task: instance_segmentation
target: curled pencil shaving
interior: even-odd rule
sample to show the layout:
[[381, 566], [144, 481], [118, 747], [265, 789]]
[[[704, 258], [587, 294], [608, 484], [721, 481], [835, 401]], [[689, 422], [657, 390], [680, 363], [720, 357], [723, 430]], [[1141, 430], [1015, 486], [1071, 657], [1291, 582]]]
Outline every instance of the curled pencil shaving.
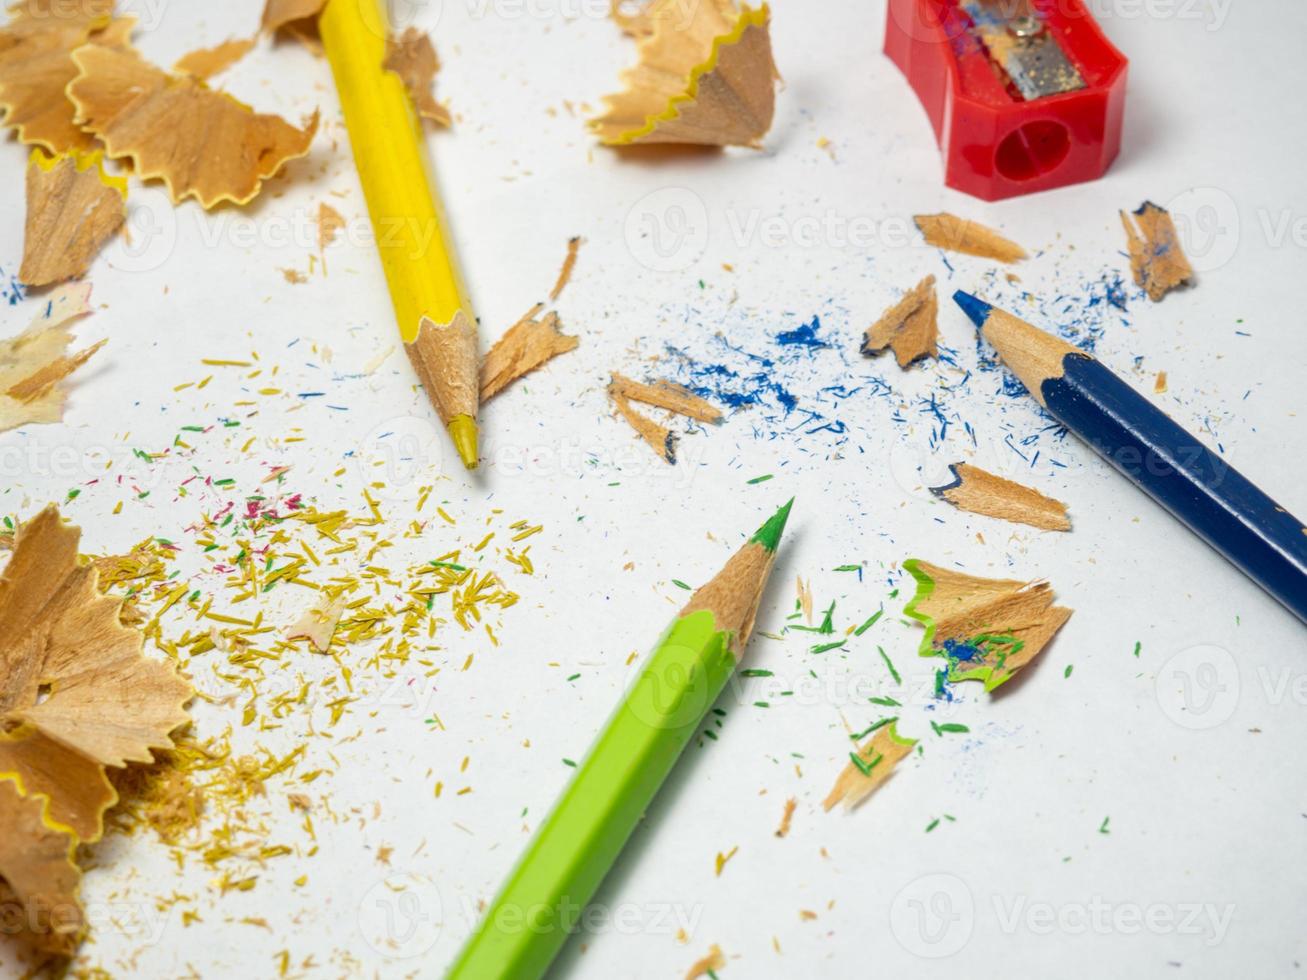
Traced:
[[79, 896], [81, 874], [74, 862], [76, 840], [67, 830], [57, 825], [49, 815], [48, 800], [43, 796], [25, 794], [18, 778], [13, 773], [0, 773], [0, 906], [23, 910], [15, 919], [16, 934], [44, 953], [62, 956], [70, 955], [76, 948], [85, 929], [84, 915]]
[[1013, 263], [1029, 258], [1025, 249], [984, 225], [963, 219], [948, 213], [930, 215], [916, 215], [914, 220], [929, 246], [1006, 263]]
[[676, 445], [679, 438], [676, 433], [641, 414], [634, 409], [627, 398], [609, 387], [609, 395], [622, 416], [641, 438], [666, 462], [672, 465], [676, 465]]
[[651, 32], [638, 42], [638, 64], [622, 73], [625, 91], [605, 97], [606, 111], [590, 123], [603, 144], [614, 146], [658, 143], [757, 147], [773, 122], [777, 73], [771, 52], [769, 8], [740, 8], [734, 0], [701, 0], [686, 7], [682, 0], [659, 0], [650, 10]]
[[998, 476], [966, 463], [958, 463], [950, 467], [955, 478], [952, 483], [930, 489], [933, 494], [963, 510], [1051, 531], [1069, 531], [1071, 527], [1066, 505], [1031, 488]]
[[201, 80], [206, 80], [224, 71], [240, 60], [254, 48], [256, 41], [253, 37], [241, 39], [230, 39], [213, 47], [198, 49], [185, 54], [173, 65], [173, 71], [179, 74], [189, 75]]
[[[57, 508], [49, 507], [18, 529], [13, 552], [0, 580], [0, 781], [9, 780], [10, 792], [41, 804], [39, 820], [30, 804], [20, 825], [0, 834], [0, 875], [19, 896], [41, 895], [53, 887], [74, 921], [67, 931], [33, 937], [38, 944], [55, 939], [61, 948], [74, 945], [82, 927], [75, 895], [78, 872], [63, 867], [74, 843], [96, 841], [102, 836], [104, 812], [118, 799], [104, 769], [154, 761], [153, 750], [174, 748], [170, 733], [190, 721], [184, 706], [194, 692], [171, 665], [144, 657], [142, 633], [120, 622], [121, 601], [99, 594], [97, 566], [78, 560], [79, 530], [63, 524]], [[37, 865], [28, 859], [28, 853], [45, 855]], [[6, 805], [0, 811], [9, 820], [14, 809]], [[51, 829], [64, 835], [52, 841]]]
[[724, 415], [719, 409], [680, 385], [666, 381], [658, 381], [652, 384], [639, 383], [614, 371], [609, 390], [629, 400], [661, 409], [708, 424], [720, 424]]
[[943, 656], [948, 660], [950, 681], [979, 680], [989, 692], [1004, 683], [1038, 656], [1072, 615], [1072, 610], [1054, 606], [1054, 593], [1049, 583], [986, 579], [934, 566], [917, 558], [906, 561], [903, 567], [917, 580], [917, 592], [905, 608], [905, 614], [927, 627], [920, 651], [923, 656]]
[[387, 39], [384, 68], [395, 73], [403, 82], [419, 115], [439, 126], [448, 127], [452, 121], [447, 107], [437, 101], [432, 92], [435, 77], [441, 66], [428, 35], [413, 27], [408, 27], [398, 39], [392, 37]]
[[899, 366], [904, 368], [921, 359], [938, 356], [938, 303], [935, 287], [935, 277], [931, 275], [926, 277], [866, 331], [861, 351], [870, 357], [892, 348]]
[[287, 161], [306, 155], [318, 125], [317, 111], [300, 130], [276, 116], [259, 114], [227, 94], [211, 90], [193, 77], [172, 75], [143, 60], [135, 50], [86, 45], [72, 54], [79, 72], [66, 89], [75, 106], [79, 124], [103, 140], [109, 158], [129, 158], [141, 179], [163, 179], [175, 204], [194, 196], [207, 210], [224, 201], [246, 204], [258, 194], [265, 180], [277, 173]]
[[32, 152], [26, 174], [26, 198], [27, 208], [23, 257], [18, 278], [29, 287], [43, 287], [79, 277], [85, 273], [105, 242], [122, 227], [125, 219], [126, 179], [106, 176], [100, 153], [74, 153], [52, 157], [38, 149]]
[[827, 813], [842, 802], [846, 811], [852, 809], [869, 796], [888, 779], [896, 765], [910, 753], [917, 741], [899, 737], [892, 722], [881, 727], [864, 744], [851, 754], [850, 762], [844, 767], [822, 805]]
[[1193, 282], [1195, 274], [1181, 246], [1177, 230], [1169, 212], [1147, 200], [1134, 214], [1134, 222], [1124, 210], [1120, 215], [1127, 237], [1132, 270], [1136, 284], [1145, 290], [1152, 301], [1157, 302], [1174, 289]]
[[696, 980], [722, 969], [726, 966], [725, 956], [719, 946], [714, 943], [706, 955], [694, 963], [685, 976], [685, 980]]
[[581, 236], [573, 236], [568, 242], [565, 259], [549, 297], [551, 302], [556, 301], [570, 280], [578, 258], [579, 248], [582, 242]]
[[347, 600], [342, 595], [333, 599], [324, 599], [306, 611], [297, 622], [287, 629], [287, 640], [307, 639], [318, 652], [326, 652], [329, 648], [338, 624], [347, 606]]
[[554, 358], [578, 348], [579, 338], [562, 334], [558, 313], [551, 311], [540, 318], [543, 304], [537, 304], [505, 333], [486, 355], [481, 365], [480, 382], [480, 396], [483, 403], [494, 397], [516, 380], [538, 369]]
[[261, 30], [268, 35], [287, 34], [294, 38], [315, 53], [320, 52], [321, 48], [317, 25], [317, 20], [326, 4], [326, 0], [267, 0], [262, 16]]
[[74, 124], [74, 107], [65, 94], [66, 85], [77, 75], [71, 52], [89, 41], [105, 44], [124, 43], [133, 23], [130, 18], [111, 20], [114, 0], [93, 0], [60, 4], [58, 11], [50, 9], [49, 0], [30, 0], [9, 6], [10, 20], [0, 31], [0, 103], [4, 124], [14, 128], [20, 142], [40, 146], [55, 154], [76, 150], [89, 151], [94, 147], [94, 138]]
[[62, 417], [67, 393], [60, 382], [88, 360], [101, 347], [102, 342], [71, 356], [66, 353], [72, 341], [70, 326], [72, 322], [90, 313], [88, 302], [91, 290], [90, 284], [78, 282], [58, 287], [44, 300], [43, 311], [22, 334], [0, 342], [0, 432], [30, 423], [40, 424], [58, 422]]

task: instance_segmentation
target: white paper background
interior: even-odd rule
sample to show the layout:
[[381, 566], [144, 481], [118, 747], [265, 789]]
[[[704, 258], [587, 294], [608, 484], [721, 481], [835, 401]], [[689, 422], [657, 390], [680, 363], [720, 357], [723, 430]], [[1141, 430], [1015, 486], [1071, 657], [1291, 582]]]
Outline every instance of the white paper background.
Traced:
[[[752, 643], [748, 665], [775, 672], [727, 694], [719, 741], [692, 746], [600, 893], [605, 922], [562, 954], [556, 976], [678, 977], [715, 942], [730, 956], [727, 976], [1290, 976], [1302, 958], [1307, 779], [1296, 761], [1307, 730], [1307, 645], [1301, 624], [1075, 442], [1040, 434], [1034, 467], [1006, 448], [1047, 426], [1030, 400], [995, 397], [1002, 376], [981, 370], [947, 400], [950, 429], [938, 447], [919, 399], [962, 375], [933, 365], [907, 373], [857, 354], [861, 331], [922, 275], [1015, 301], [1018, 289], [986, 276], [990, 264], [925, 249], [908, 230], [913, 213], [949, 210], [995, 225], [1039, 254], [1016, 270], [1045, 315], [1101, 325], [1100, 357], [1150, 392], [1157, 370], [1171, 377], [1160, 403], [1297, 514], [1307, 513], [1302, 456], [1307, 358], [1299, 296], [1307, 241], [1306, 136], [1296, 109], [1307, 15], [1294, 3], [1097, 3], [1108, 34], [1132, 59], [1124, 154], [1102, 182], [990, 206], [946, 190], [926, 117], [881, 49], [885, 3], [776, 3], [773, 35], [784, 86], [764, 152], [631, 161], [594, 146], [580, 121], [634, 55], [595, 0], [448, 0], [417, 9], [445, 64], [437, 88], [459, 119], [431, 142], [487, 343], [548, 291], [570, 235], [587, 239], [559, 312], [583, 345], [484, 411], [486, 466], [474, 480], [449, 467], [441, 441], [422, 447], [447, 507], [474, 528], [495, 508], [542, 523], [521, 605], [502, 616], [501, 647], [451, 630], [427, 711], [395, 705], [384, 690], [309, 752], [333, 772], [315, 784], [269, 783], [270, 839], [301, 850], [264, 868], [253, 892], [222, 896], [194, 857], [181, 872], [150, 834], [110, 842], [86, 882], [86, 899], [137, 926], [100, 925], [83, 958], [122, 976], [274, 976], [285, 949], [294, 975], [439, 975], [511, 864], [624, 688], [629, 653], [647, 648], [685, 595], [670, 580], [702, 583], [760, 520], [792, 494], [799, 498], [759, 627], [780, 632], [800, 574], [843, 631], [886, 602], [886, 619], [842, 651], [812, 656], [808, 634]], [[349, 234], [327, 253], [330, 274], [292, 287], [279, 269], [307, 270], [320, 200], [367, 228], [327, 65], [292, 45], [264, 46], [218, 81], [263, 112], [325, 114], [313, 152], [246, 210], [170, 209], [160, 191], [132, 185], [138, 250], [114, 249], [91, 270], [98, 311], [77, 334], [111, 342], [74, 384], [66, 423], [3, 434], [4, 513], [23, 516], [95, 478], [64, 511], [85, 529], [84, 551], [122, 551], [150, 533], [178, 539], [211, 503], [172, 492], [193, 471], [255, 485], [273, 464], [293, 466], [287, 483], [324, 507], [358, 505], [367, 456], [387, 432], [426, 438], [428, 410], [398, 352], [369, 378], [342, 378], [396, 342], [388, 298], [366, 236]], [[982, 574], [1047, 577], [1077, 614], [1027, 677], [993, 700], [965, 686], [955, 706], [931, 707], [931, 664], [913, 657], [920, 632], [899, 622], [898, 561], [914, 555]], [[602, 390], [609, 369], [657, 377], [674, 367], [643, 362], [669, 342], [707, 360], [719, 329], [737, 347], [775, 354], [774, 337], [818, 316], [829, 344], [774, 369], [801, 406], [788, 425], [763, 406], [684, 440], [682, 465], [665, 469], [611, 413]], [[1117, 211], [1148, 198], [1174, 208], [1201, 283], [1154, 306], [1131, 286], [1125, 315], [1085, 307], [1099, 283], [1127, 270]], [[960, 457], [1033, 482], [1072, 505], [1074, 534], [1045, 535], [950, 510], [921, 488]], [[825, 815], [819, 805], [849, 750], [843, 721], [860, 728], [880, 716], [876, 692], [905, 700], [903, 728], [926, 746], [860, 811]], [[254, 28], [260, 7], [122, 2], [144, 21], [139, 46], [159, 63]], [[197, 362], [255, 352], [287, 392], [325, 391], [323, 399], [261, 398], [243, 428], [195, 440], [197, 451], [145, 467], [130, 448], [164, 449], [184, 424], [213, 424], [260, 383]], [[12, 275], [21, 259], [23, 148], [2, 152], [0, 267]], [[388, 874], [419, 875], [418, 906], [394, 907], [398, 957], [375, 948]], [[946, 302], [941, 333], [962, 371], [978, 368], [969, 324]], [[310, 859], [285, 793], [315, 797], [320, 852]], [[195, 708], [201, 737], [240, 723], [240, 705]], [[304, 735], [302, 718], [255, 740], [284, 753]], [[392, 469], [396, 535], [417, 482]], [[882, 644], [910, 683], [906, 693], [889, 684], [874, 647]], [[4, 310], [6, 335], [29, 322], [38, 300]], [[800, 800], [788, 839], [772, 836], [785, 798]], [[687, 232], [679, 249], [653, 251], [649, 229]], [[846, 426], [840, 438], [801, 423], [808, 409]], [[972, 732], [936, 738], [926, 722], [948, 716]], [[292, 669], [323, 678], [335, 668], [306, 654]], [[176, 891], [191, 900], [160, 913], [152, 900]], [[299, 610], [270, 602], [268, 619], [288, 623]], [[819, 393], [829, 384], [860, 390], [843, 401]], [[141, 502], [117, 477], [156, 488]], [[202, 394], [172, 387], [216, 374]], [[204, 922], [183, 928], [180, 907], [198, 909]], [[718, 878], [714, 856], [740, 847]], [[831, 570], [861, 560], [864, 578]]]

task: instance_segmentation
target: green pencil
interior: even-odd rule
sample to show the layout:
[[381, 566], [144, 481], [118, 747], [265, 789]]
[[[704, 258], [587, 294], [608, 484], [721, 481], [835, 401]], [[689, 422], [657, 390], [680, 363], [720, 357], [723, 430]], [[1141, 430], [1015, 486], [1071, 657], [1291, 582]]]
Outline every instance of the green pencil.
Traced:
[[749, 636], [793, 500], [762, 526], [712, 581], [697, 590], [648, 659], [630, 690], [604, 729], [447, 975], [449, 980], [534, 979], [544, 975], [687, 744], [735, 670]]

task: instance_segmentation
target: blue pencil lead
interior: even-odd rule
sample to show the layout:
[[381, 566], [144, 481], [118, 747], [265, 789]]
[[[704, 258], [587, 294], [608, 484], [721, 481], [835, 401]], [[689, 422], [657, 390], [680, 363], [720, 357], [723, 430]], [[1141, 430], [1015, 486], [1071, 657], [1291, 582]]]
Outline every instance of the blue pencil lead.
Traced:
[[992, 309], [991, 305], [980, 299], [961, 290], [954, 292], [953, 300], [973, 322], [977, 328], [983, 327]]

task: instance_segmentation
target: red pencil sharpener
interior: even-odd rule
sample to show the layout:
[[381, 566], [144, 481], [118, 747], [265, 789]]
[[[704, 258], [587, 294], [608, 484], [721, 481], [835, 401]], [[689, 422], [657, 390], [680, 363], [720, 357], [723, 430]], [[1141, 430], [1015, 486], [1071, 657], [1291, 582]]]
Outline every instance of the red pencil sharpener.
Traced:
[[1081, 0], [889, 0], [885, 51], [907, 78], [928, 113], [944, 156], [947, 185], [985, 200], [998, 200], [1096, 179], [1104, 174], [1119, 152], [1129, 61], [1109, 42]]

